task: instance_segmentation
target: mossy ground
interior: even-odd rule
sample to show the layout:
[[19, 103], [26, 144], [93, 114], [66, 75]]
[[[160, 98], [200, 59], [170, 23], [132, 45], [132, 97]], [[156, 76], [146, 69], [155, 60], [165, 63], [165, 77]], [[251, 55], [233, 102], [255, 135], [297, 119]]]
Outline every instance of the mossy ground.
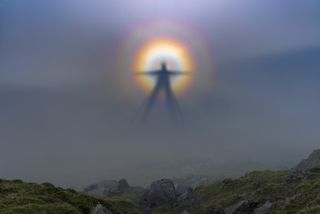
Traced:
[[[291, 213], [306, 214], [316, 214], [320, 213], [320, 169], [313, 169], [307, 172], [299, 173], [288, 171], [256, 171], [249, 173], [242, 177], [232, 180], [219, 181], [200, 186], [195, 190], [199, 198], [199, 208], [192, 207], [191, 203], [185, 202], [176, 207], [172, 208], [153, 210], [151, 214], [179, 214], [184, 210], [192, 210], [192, 213], [203, 214], [210, 208], [223, 209], [242, 200], [246, 200], [255, 201], [259, 206], [268, 201], [274, 204], [270, 213], [276, 214], [287, 214]], [[99, 203], [111, 210], [115, 214], [137, 214], [141, 213], [136, 205], [141, 195], [131, 194], [113, 197], [97, 199], [70, 189], [64, 189], [56, 187], [48, 183], [40, 184], [26, 183], [18, 180], [12, 181], [0, 180], [0, 214], [87, 214], [91, 208], [96, 206]]]
[[320, 213], [320, 169], [314, 169], [305, 173], [297, 173], [290, 171], [256, 171], [249, 173], [242, 177], [228, 182], [215, 182], [207, 185], [203, 185], [197, 188], [197, 192], [202, 202], [199, 213], [203, 213], [210, 208], [219, 208], [223, 209], [241, 200], [245, 199], [254, 201], [261, 205], [268, 201], [273, 202], [273, 208], [270, 213], [280, 214], [285, 213]]
[[70, 189], [64, 189], [56, 187], [51, 184], [47, 183], [42, 184], [26, 183], [19, 180], [12, 181], [0, 180], [0, 213], [3, 214], [85, 214], [89, 213], [90, 209], [99, 203], [108, 208], [116, 214], [136, 214], [140, 213], [130, 200], [122, 199], [97, 199]]

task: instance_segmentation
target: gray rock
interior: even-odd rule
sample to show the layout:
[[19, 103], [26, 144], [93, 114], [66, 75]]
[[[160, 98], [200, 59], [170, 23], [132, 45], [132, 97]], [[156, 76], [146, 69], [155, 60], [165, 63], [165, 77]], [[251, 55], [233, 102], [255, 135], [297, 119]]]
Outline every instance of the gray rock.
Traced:
[[315, 150], [310, 154], [308, 158], [301, 161], [294, 169], [297, 171], [305, 171], [313, 168], [320, 167], [320, 148], [319, 150]]
[[177, 202], [177, 197], [175, 188], [174, 184], [171, 180], [167, 179], [162, 179], [152, 183], [149, 190], [144, 194], [139, 204], [145, 210], [163, 207], [173, 207]]
[[187, 185], [181, 184], [177, 184], [176, 186], [175, 184], [176, 193], [178, 196], [182, 195], [189, 191], [190, 189], [194, 189], [193, 188]]
[[130, 187], [127, 181], [125, 180], [127, 179], [122, 179], [118, 181], [118, 183], [117, 187], [119, 191], [124, 192], [130, 188]]
[[189, 186], [181, 185], [177, 185], [176, 188], [176, 194], [178, 198], [179, 201], [190, 199], [194, 198], [195, 196], [195, 192], [193, 188]]
[[96, 207], [91, 209], [89, 213], [90, 214], [113, 214], [112, 212], [100, 204], [99, 203]]
[[184, 202], [187, 201], [192, 203], [192, 205], [196, 207], [200, 205], [200, 203], [196, 193], [194, 189], [191, 187], [180, 185], [178, 185], [176, 189], [176, 193], [177, 197], [178, 206]]
[[255, 210], [254, 213], [255, 214], [264, 214], [268, 212], [272, 207], [273, 204], [269, 201], [268, 201], [260, 207]]

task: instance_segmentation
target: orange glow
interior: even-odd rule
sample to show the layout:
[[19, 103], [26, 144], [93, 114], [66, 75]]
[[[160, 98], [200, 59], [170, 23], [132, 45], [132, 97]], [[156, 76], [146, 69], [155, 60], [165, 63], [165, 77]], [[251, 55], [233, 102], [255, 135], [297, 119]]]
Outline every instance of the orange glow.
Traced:
[[[173, 91], [176, 95], [180, 95], [184, 93], [190, 86], [194, 77], [195, 65], [193, 57], [188, 49], [184, 44], [179, 41], [172, 39], [161, 38], [157, 38], [150, 41], [143, 45], [138, 52], [134, 61], [134, 67], [135, 72], [140, 72], [156, 70], [160, 69], [161, 62], [166, 62], [169, 70], [173, 70], [177, 71], [188, 72], [188, 75], [183, 75], [172, 78], [171, 83]], [[155, 85], [155, 81], [154, 77], [149, 76], [145, 75], [135, 75], [135, 79], [137, 84], [146, 94], [150, 93]]]

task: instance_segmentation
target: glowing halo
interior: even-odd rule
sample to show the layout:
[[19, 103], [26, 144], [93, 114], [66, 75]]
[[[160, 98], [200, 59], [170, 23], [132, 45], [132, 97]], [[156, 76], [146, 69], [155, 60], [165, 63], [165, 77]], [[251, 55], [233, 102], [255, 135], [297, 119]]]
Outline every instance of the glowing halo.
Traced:
[[[178, 95], [184, 92], [190, 85], [192, 81], [193, 75], [196, 69], [195, 63], [192, 54], [182, 42], [173, 39], [167, 38], [157, 38], [149, 41], [144, 44], [138, 52], [134, 60], [135, 65], [134, 66], [136, 72], [146, 71], [150, 71], [159, 70], [161, 62], [166, 62], [169, 70], [179, 71], [183, 72], [187, 72], [190, 74], [174, 77], [170, 80], [172, 84], [172, 88], [174, 92]], [[147, 93], [150, 93], [155, 85], [156, 78], [145, 75], [136, 75], [135, 79], [141, 89]]]
[[203, 93], [206, 89], [212, 85], [213, 79], [213, 62], [214, 57], [210, 50], [212, 49], [208, 41], [202, 33], [189, 24], [178, 20], [154, 20], [134, 25], [134, 28], [121, 38], [115, 60], [118, 61], [116, 69], [119, 76], [118, 80], [121, 86], [118, 90], [122, 90], [130, 96], [135, 92], [134, 88], [139, 88], [145, 95], [149, 95], [155, 85], [155, 79], [147, 76], [137, 75], [137, 72], [141, 72], [153, 70], [157, 70], [160, 66], [160, 62], [166, 62], [169, 69], [181, 71], [190, 72], [190, 75], [185, 75], [171, 78], [171, 84], [175, 95], [180, 96], [184, 95], [189, 91], [194, 94]]

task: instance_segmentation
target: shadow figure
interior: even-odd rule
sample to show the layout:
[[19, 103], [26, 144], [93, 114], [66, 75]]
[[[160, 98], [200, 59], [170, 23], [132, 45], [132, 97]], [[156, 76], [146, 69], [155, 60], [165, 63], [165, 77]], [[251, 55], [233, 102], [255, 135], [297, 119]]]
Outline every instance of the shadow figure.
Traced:
[[164, 61], [161, 65], [161, 70], [143, 72], [139, 72], [138, 75], [146, 75], [151, 76], [156, 78], [156, 82], [155, 86], [150, 95], [146, 100], [142, 108], [142, 113], [141, 122], [145, 122], [149, 115], [158, 98], [163, 93], [167, 106], [168, 109], [172, 118], [176, 119], [181, 121], [183, 119], [178, 102], [173, 92], [170, 82], [171, 77], [172, 77], [189, 74], [186, 72], [168, 70], [167, 65]]

